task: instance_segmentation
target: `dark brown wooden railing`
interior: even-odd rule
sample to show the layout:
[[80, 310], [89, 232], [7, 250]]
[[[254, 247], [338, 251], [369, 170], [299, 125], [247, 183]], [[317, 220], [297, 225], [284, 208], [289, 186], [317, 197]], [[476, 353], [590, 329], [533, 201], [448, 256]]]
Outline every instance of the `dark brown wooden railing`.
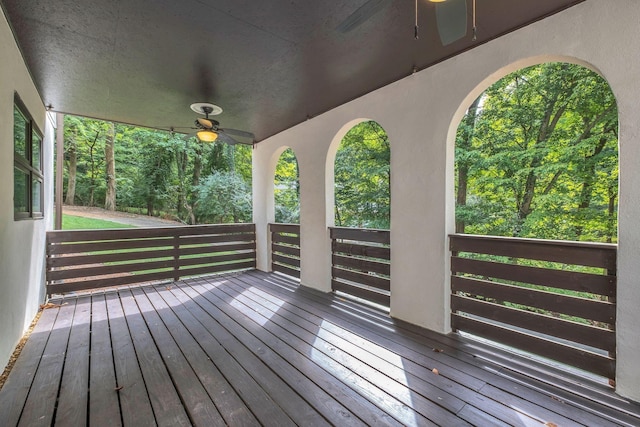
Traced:
[[579, 368], [611, 379], [615, 378], [616, 259], [617, 245], [606, 244], [462, 235], [450, 235], [450, 241], [452, 278], [451, 289], [452, 328], [456, 331], [463, 331]]
[[255, 268], [256, 260], [255, 224], [226, 224], [221, 225], [183, 226], [177, 227], [99, 230], [51, 231], [47, 233], [47, 294], [51, 294], [161, 280], [178, 280], [184, 277]]
[[330, 235], [332, 242], [332, 290], [360, 298], [390, 308], [390, 230], [361, 229], [330, 227]]
[[271, 236], [272, 266], [271, 264], [272, 271], [278, 272], [300, 279], [300, 225], [296, 224], [269, 224], [269, 229]]

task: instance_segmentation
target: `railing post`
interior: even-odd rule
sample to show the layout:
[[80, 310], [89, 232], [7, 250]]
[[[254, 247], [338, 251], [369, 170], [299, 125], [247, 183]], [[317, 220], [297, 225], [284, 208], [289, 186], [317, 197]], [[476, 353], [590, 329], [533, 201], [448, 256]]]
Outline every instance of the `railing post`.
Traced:
[[173, 259], [174, 263], [174, 281], [176, 282], [180, 280], [180, 259], [179, 261], [180, 255], [180, 244], [179, 240], [180, 238], [179, 234], [175, 234], [173, 239], [174, 243], [173, 247], [174, 251], [174, 255]]

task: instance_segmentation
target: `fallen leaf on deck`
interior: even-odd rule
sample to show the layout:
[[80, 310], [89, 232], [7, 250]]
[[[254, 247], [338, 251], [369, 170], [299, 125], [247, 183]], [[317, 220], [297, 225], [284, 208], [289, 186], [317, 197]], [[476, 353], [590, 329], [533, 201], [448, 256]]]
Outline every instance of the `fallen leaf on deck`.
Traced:
[[68, 303], [59, 304], [51, 303], [48, 303], [40, 305], [40, 309], [45, 310], [43, 309], [56, 308], [62, 307], [62, 306], [67, 304]]
[[124, 387], [125, 386], [121, 386], [117, 387], [113, 390], [118, 391], [119, 391], [123, 389]]
[[167, 286], [166, 289], [167, 290], [169, 291], [173, 288], [171, 286]]
[[555, 423], [549, 422], [548, 422], [544, 424], [546, 425], [544, 426], [549, 427], [558, 427]]
[[435, 348], [434, 347], [433, 352], [440, 353], [444, 351], [444, 350], [438, 348]]
[[433, 367], [432, 371], [434, 374], [439, 375], [439, 373], [438, 369], [434, 368]]

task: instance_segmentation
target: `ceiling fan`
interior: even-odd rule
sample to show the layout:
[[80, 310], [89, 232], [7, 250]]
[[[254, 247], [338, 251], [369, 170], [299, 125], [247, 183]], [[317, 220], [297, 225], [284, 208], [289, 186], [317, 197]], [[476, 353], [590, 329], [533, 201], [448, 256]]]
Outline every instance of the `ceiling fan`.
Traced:
[[210, 116], [218, 115], [222, 113], [222, 108], [213, 104], [199, 102], [190, 105], [191, 110], [206, 117], [198, 118], [194, 121], [196, 131], [195, 135], [201, 142], [209, 142], [220, 141], [230, 145], [239, 144], [253, 145], [255, 141], [255, 137], [253, 133], [235, 129], [221, 128], [219, 122], [209, 117]]
[[[467, 0], [429, 0], [429, 2], [435, 3], [435, 12], [437, 26], [442, 45], [446, 46], [464, 37], [467, 33]], [[337, 30], [343, 33], [347, 33], [353, 30], [390, 5], [394, 0], [368, 0], [348, 17], [338, 25]], [[417, 18], [418, 10], [418, 0], [416, 0], [415, 7], [415, 38], [418, 39], [418, 22]], [[475, 26], [475, 6], [476, 0], [472, 0], [473, 10], [473, 36], [475, 41], [476, 24]]]

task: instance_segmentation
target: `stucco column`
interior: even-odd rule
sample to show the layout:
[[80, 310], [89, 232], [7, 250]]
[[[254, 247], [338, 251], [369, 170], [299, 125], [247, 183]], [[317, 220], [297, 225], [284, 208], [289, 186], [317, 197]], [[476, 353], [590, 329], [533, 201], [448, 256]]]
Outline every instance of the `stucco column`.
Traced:
[[[331, 292], [331, 248], [327, 223], [328, 217], [332, 226], [333, 200], [329, 200], [333, 194], [332, 190], [327, 195], [327, 185], [333, 185], [333, 174], [327, 178], [326, 164], [327, 142], [314, 144], [313, 140], [306, 140], [305, 150], [296, 151], [300, 175], [300, 215], [301, 277], [301, 284], [325, 292]], [[314, 139], [323, 139], [322, 133], [308, 135]]]
[[616, 324], [617, 344], [617, 358], [616, 389], [618, 393], [640, 402], [640, 364], [637, 359], [640, 354], [640, 294], [640, 265], [637, 260], [640, 253], [640, 226], [638, 220], [640, 216], [640, 175], [637, 170], [640, 163], [640, 126], [637, 120], [637, 101], [640, 96], [640, 90], [636, 89], [626, 88], [624, 93], [618, 92], [619, 121], [620, 125], [619, 142], [620, 140], [619, 163], [620, 170], [618, 239], [617, 304], [617, 320]]
[[253, 151], [252, 160], [252, 189], [253, 211], [253, 221], [256, 226], [256, 245], [257, 269], [266, 272], [271, 271], [270, 236], [268, 232], [268, 224], [274, 221], [273, 195], [274, 185], [274, 179], [272, 171], [272, 159], [273, 153], [265, 146], [257, 145]]

